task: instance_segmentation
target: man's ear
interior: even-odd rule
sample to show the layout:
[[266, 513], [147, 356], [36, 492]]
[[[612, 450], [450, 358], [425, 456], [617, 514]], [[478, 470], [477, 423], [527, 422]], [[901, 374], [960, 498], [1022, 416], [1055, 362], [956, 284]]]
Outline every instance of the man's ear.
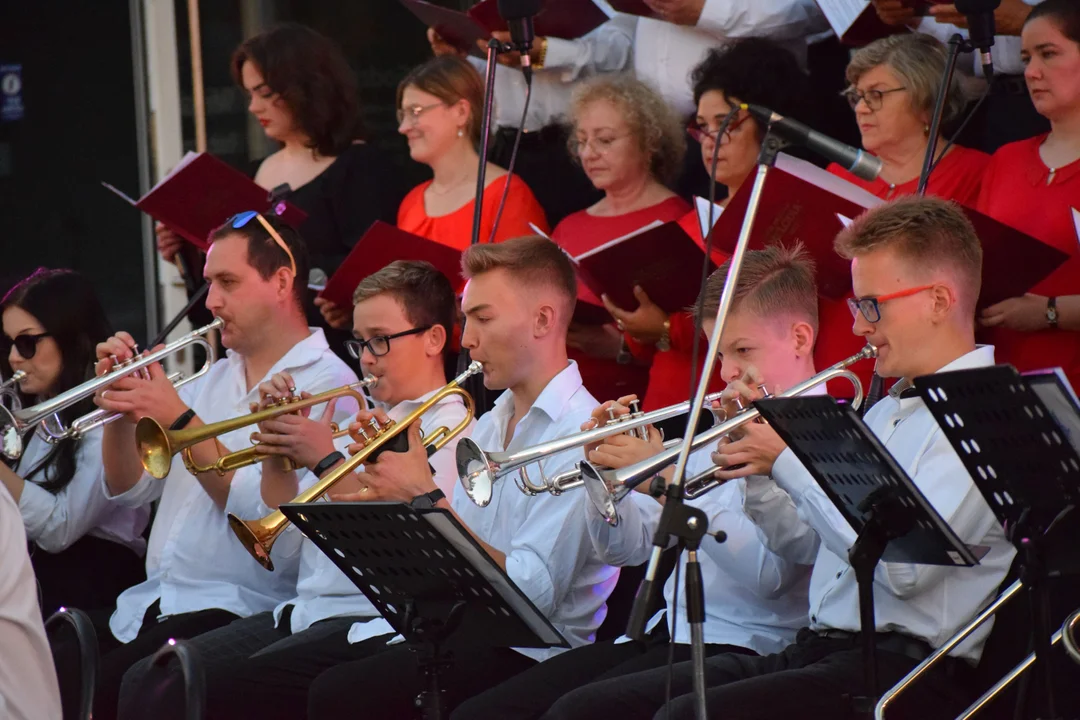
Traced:
[[936, 284], [929, 292], [931, 299], [931, 317], [934, 322], [943, 322], [956, 309], [959, 299], [955, 290], [950, 285], [942, 284]]
[[425, 345], [426, 352], [429, 357], [439, 355], [443, 352], [447, 344], [447, 332], [442, 324], [436, 324], [425, 333], [426, 340]]
[[791, 331], [796, 355], [801, 358], [812, 356], [816, 336], [813, 328], [810, 323], [800, 320], [792, 324]]
[[293, 290], [297, 279], [288, 267], [282, 266], [275, 273], [275, 288], [281, 300], [288, 300], [293, 294]]
[[546, 301], [539, 304], [535, 312], [534, 319], [534, 336], [537, 338], [542, 338], [555, 331], [558, 320], [558, 312], [551, 302]]

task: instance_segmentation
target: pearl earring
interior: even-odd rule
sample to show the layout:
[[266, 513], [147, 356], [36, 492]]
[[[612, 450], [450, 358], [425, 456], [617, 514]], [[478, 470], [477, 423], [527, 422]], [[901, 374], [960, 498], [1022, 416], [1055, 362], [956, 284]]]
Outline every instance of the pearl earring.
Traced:
[[457, 133], [457, 137], [459, 137], [459, 138], [464, 136], [464, 131], [462, 128], [458, 128]]

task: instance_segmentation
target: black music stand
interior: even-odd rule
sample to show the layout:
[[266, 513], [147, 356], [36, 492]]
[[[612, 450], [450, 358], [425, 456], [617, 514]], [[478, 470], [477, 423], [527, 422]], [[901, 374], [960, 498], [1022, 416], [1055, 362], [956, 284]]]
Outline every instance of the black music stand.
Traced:
[[853, 698], [856, 717], [872, 717], [879, 693], [876, 662], [876, 622], [874, 606], [873, 577], [879, 561], [966, 567], [976, 565], [989, 548], [967, 546], [961, 541], [849, 404], [839, 404], [829, 396], [764, 399], [754, 402], [762, 417], [782, 438], [857, 533], [856, 543], [850, 548], [848, 560], [854, 570], [858, 584], [865, 687], [866, 695]]
[[[1020, 555], [1020, 578], [1029, 591], [1035, 664], [1045, 683], [1045, 709], [1048, 720], [1056, 717], [1050, 647], [1049, 577], [1055, 574], [1048, 565], [1045, 538], [1052, 526], [1063, 518], [1080, 499], [1080, 458], [1070, 439], [1066, 424], [1076, 425], [1076, 417], [1054, 417], [1060, 413], [1076, 415], [1076, 405], [1062, 386], [1053, 411], [1042, 398], [1047, 378], [1024, 378], [1012, 366], [1000, 366], [942, 373], [915, 379], [914, 385]], [[1037, 391], [1035, 383], [1045, 385]]]
[[285, 504], [279, 509], [359, 588], [372, 604], [417, 653], [428, 687], [415, 701], [423, 720], [438, 720], [446, 715], [439, 673], [453, 661], [448, 646], [483, 643], [491, 647], [568, 647], [568, 643], [449, 511], [439, 509], [419, 510], [401, 502]]

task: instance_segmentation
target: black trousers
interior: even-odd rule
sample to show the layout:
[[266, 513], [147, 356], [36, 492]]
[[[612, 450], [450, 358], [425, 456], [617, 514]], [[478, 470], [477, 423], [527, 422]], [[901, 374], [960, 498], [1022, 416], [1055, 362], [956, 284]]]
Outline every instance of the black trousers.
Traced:
[[158, 620], [159, 603], [155, 602], [146, 612], [143, 624], [136, 638], [128, 643], [119, 643], [108, 629], [107, 618], [103, 628], [99, 618], [95, 618], [101, 654], [93, 713], [95, 720], [112, 720], [116, 718], [121, 684], [125, 673], [137, 662], [152, 655], [169, 639], [188, 639], [230, 623], [238, 617], [234, 614], [225, 610], [215, 609], [174, 615]]
[[[267, 612], [236, 620], [190, 640], [205, 670], [207, 696], [206, 717], [232, 719], [246, 717], [294, 719], [306, 715], [308, 685], [321, 673], [334, 665], [369, 656], [379, 651], [392, 636], [384, 635], [351, 646], [346, 638], [353, 623], [367, 620], [359, 617], [340, 617], [323, 620], [296, 634], [289, 632], [289, 614], [284, 615], [278, 627], [274, 626], [273, 613]], [[149, 666], [148, 660], [143, 660], [132, 667], [124, 677], [120, 699], [121, 716], [128, 717]], [[158, 717], [179, 699], [164, 693], [153, 706], [142, 708], [144, 717]], [[180, 682], [169, 685], [179, 691]]]
[[[311, 685], [308, 701], [308, 720], [352, 720], [361, 716], [366, 720], [407, 720], [416, 716], [415, 698], [427, 687], [419, 668], [417, 654], [406, 646], [398, 645], [372, 658], [337, 666], [321, 674]], [[452, 710], [464, 700], [491, 688], [536, 665], [535, 661], [511, 649], [463, 648], [454, 651], [452, 664], [442, 672], [440, 679], [445, 692], [445, 707]]]
[[116, 542], [91, 536], [84, 536], [58, 553], [50, 553], [33, 544], [30, 547], [30, 557], [38, 585], [40, 605], [43, 617], [47, 618], [61, 607], [77, 608], [91, 614], [104, 611], [111, 612], [120, 593], [145, 580], [145, 561], [129, 548]]
[[[595, 204], [603, 196], [591, 184], [581, 167], [571, 159], [566, 142], [566, 133], [560, 126], [551, 125], [538, 131], [523, 134], [515, 162], [514, 173], [522, 178], [532, 191], [542, 208], [552, 229], [567, 215]], [[500, 128], [495, 135], [491, 150], [491, 161], [504, 168], [508, 166], [517, 128]], [[486, 242], [487, 238], [481, 238], [481, 242]]]
[[[709, 716], [726, 720], [786, 720], [793, 717], [843, 719], [852, 717], [851, 696], [863, 692], [863, 671], [861, 649], [857, 640], [823, 638], [804, 628], [796, 642], [780, 653], [764, 656], [725, 654], [707, 658], [705, 670]], [[674, 668], [671, 684], [671, 701], [665, 709], [666, 669], [646, 671], [594, 683], [564, 696], [545, 716], [545, 720], [608, 717], [624, 720], [666, 720], [690, 720], [694, 718], [691, 663], [681, 663]], [[917, 692], [902, 695], [889, 711], [889, 718], [952, 718], [964, 707], [966, 680], [962, 661], [950, 660], [920, 681]], [[917, 660], [902, 654], [878, 650], [877, 657], [880, 688], [891, 687], [917, 664]]]
[[[616, 644], [612, 641], [599, 642], [569, 650], [518, 674], [506, 681], [465, 701], [454, 710], [450, 720], [531, 720], [541, 717], [561, 696], [590, 683], [659, 668], [666, 668], [670, 649], [673, 653], [673, 662], [679, 663], [690, 659], [690, 646], [683, 643], [670, 647], [666, 625], [662, 624], [643, 641], [633, 641]], [[751, 653], [746, 649], [725, 645], [706, 645], [706, 654], [710, 656], [728, 652]]]

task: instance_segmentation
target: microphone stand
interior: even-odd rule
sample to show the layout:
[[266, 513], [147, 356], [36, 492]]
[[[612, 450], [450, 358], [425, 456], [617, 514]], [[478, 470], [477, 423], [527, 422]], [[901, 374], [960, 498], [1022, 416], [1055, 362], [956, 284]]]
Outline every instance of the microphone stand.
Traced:
[[[939, 86], [929, 129], [928, 143], [918, 184], [916, 194], [920, 196], [925, 196], [930, 174], [936, 164], [935, 159], [937, 144], [944, 107], [960, 52], [974, 52], [974, 47], [959, 34], [954, 34], [950, 39], [947, 60], [942, 82]], [[992, 78], [987, 78], [987, 82], [992, 82]]]
[[698, 386], [688, 414], [687, 428], [671, 481], [664, 490], [666, 499], [653, 540], [654, 545], [645, 576], [635, 598], [627, 633], [630, 637], [639, 640], [643, 639], [649, 606], [653, 596], [661, 555], [673, 535], [689, 550], [687, 568], [687, 618], [690, 625], [696, 720], [707, 720], [705, 692], [703, 627], [704, 617], [703, 591], [697, 557], [700, 540], [707, 530], [708, 518], [699, 508], [685, 504], [683, 485], [693, 432], [698, 423], [716, 361], [720, 341], [733, 300], [743, 259], [749, 243], [767, 177], [784, 142], [773, 133], [770, 125], [766, 130], [758, 160], [758, 167], [739, 237], [733, 253]]

